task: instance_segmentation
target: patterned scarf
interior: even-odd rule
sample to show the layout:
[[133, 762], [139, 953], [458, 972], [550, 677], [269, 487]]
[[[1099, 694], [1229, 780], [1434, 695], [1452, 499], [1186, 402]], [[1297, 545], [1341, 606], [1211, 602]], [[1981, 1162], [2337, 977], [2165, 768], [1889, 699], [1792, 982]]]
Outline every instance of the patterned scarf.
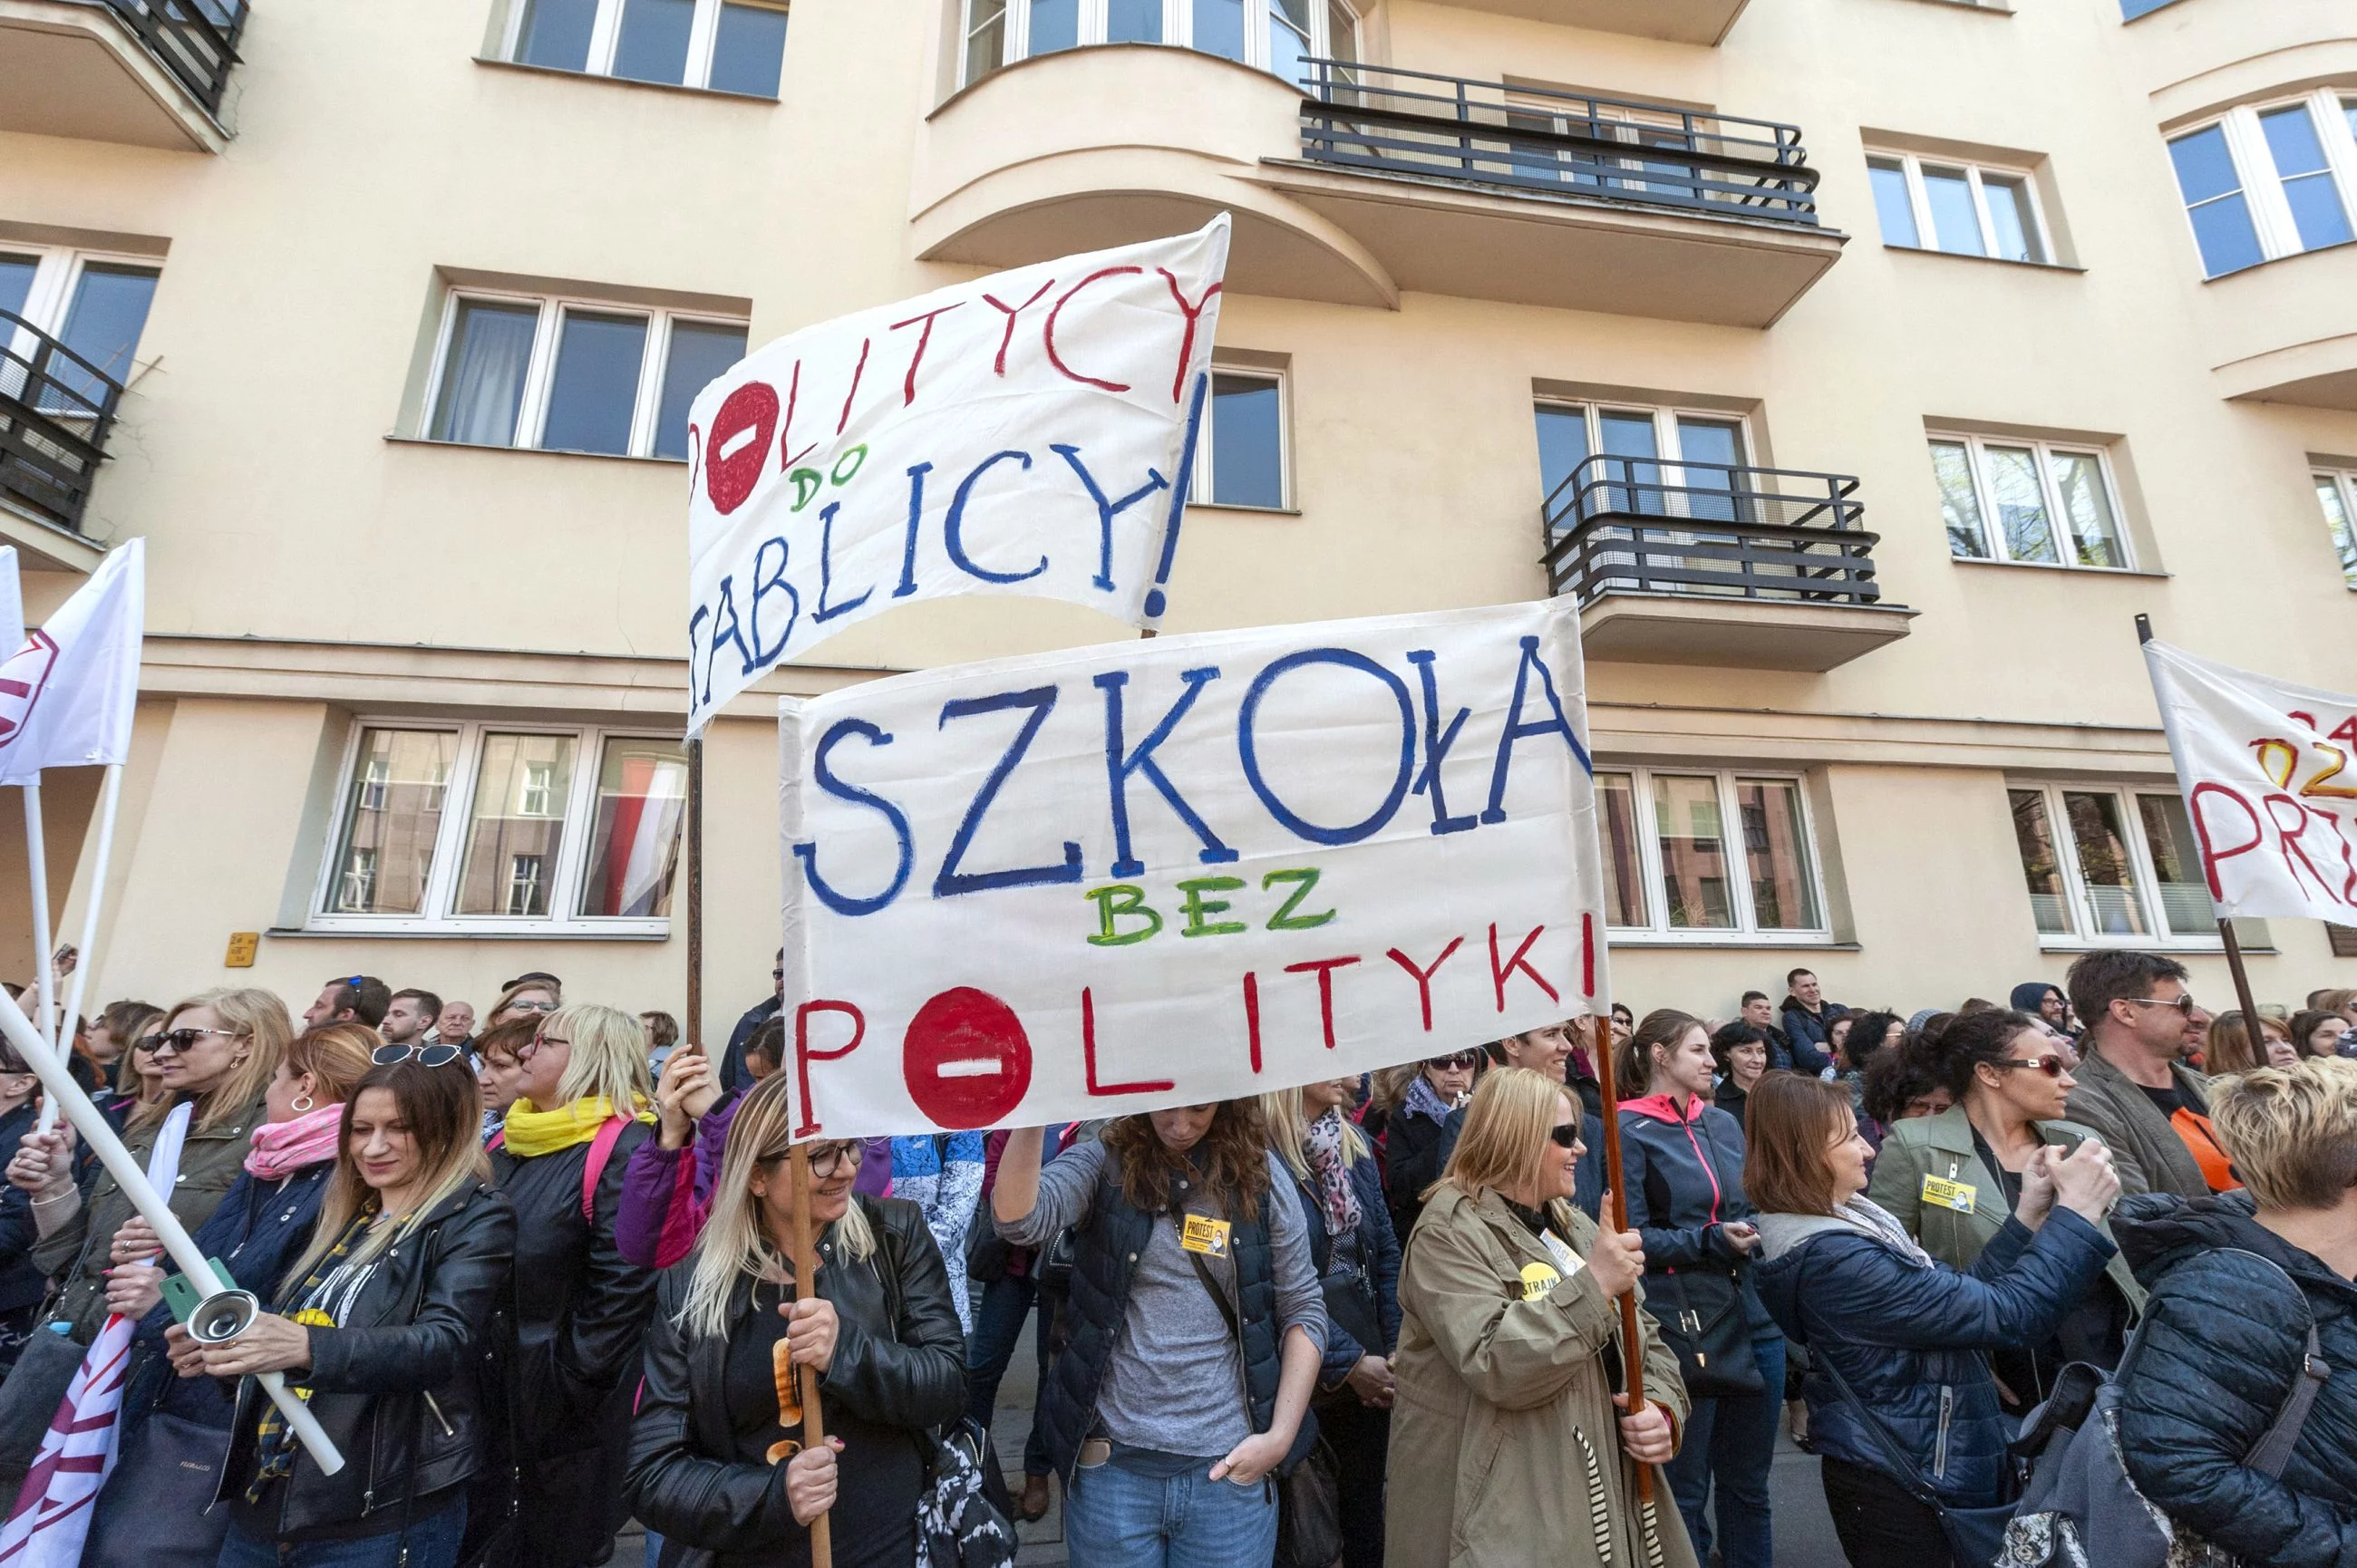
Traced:
[[1411, 1082], [1402, 1111], [1403, 1114], [1417, 1114], [1444, 1124], [1454, 1109], [1442, 1100], [1420, 1069]]
[[1343, 1151], [1343, 1123], [1339, 1107], [1331, 1107], [1307, 1126], [1304, 1140], [1306, 1157], [1318, 1187], [1320, 1203], [1329, 1234], [1340, 1237], [1356, 1232], [1362, 1218]]
[[[338, 1327], [376, 1266], [376, 1257], [354, 1268], [346, 1262], [362, 1243], [377, 1216], [372, 1212], [354, 1218], [327, 1253], [314, 1266], [292, 1299], [296, 1309], [285, 1315], [306, 1327]], [[269, 1483], [290, 1476], [299, 1444], [274, 1402], [263, 1402], [256, 1434], [257, 1462], [254, 1477], [245, 1494], [248, 1503], [259, 1504]], [[313, 1391], [289, 1377], [288, 1387], [307, 1404]]]
[[336, 1155], [344, 1106], [339, 1101], [319, 1105], [284, 1122], [266, 1122], [254, 1128], [251, 1135], [252, 1148], [243, 1162], [243, 1169], [264, 1181], [276, 1181], [306, 1166], [332, 1159]]
[[1892, 1215], [1861, 1195], [1850, 1198], [1833, 1211], [1833, 1218], [1850, 1228], [1897, 1251], [1918, 1267], [1932, 1268], [1934, 1261]]

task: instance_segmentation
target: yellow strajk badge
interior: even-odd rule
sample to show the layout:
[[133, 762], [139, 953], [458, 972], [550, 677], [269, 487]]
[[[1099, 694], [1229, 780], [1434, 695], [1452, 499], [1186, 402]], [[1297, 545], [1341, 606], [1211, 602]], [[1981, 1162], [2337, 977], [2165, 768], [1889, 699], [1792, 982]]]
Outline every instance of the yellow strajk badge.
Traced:
[[1927, 1176], [1922, 1178], [1921, 1198], [1923, 1203], [1945, 1208], [1963, 1214], [1971, 1214], [1975, 1210], [1976, 1188], [1971, 1185]]
[[1231, 1222], [1192, 1213], [1185, 1214], [1180, 1239], [1181, 1246], [1187, 1251], [1216, 1258], [1228, 1257], [1232, 1227]]

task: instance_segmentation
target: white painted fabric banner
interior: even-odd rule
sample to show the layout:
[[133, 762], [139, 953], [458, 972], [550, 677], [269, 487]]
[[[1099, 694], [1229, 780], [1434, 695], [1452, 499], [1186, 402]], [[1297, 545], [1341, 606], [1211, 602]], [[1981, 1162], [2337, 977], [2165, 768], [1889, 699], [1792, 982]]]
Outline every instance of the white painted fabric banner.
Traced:
[[1000, 273], [810, 328], [763, 347], [703, 389], [689, 412], [691, 734], [762, 672], [847, 626], [913, 599], [993, 592], [1068, 600], [1146, 628], [1159, 622], [1204, 412], [1230, 228], [1225, 213], [1198, 232]]
[[780, 704], [788, 1058], [805, 1136], [873, 1136], [1101, 1117], [1239, 1096], [1440, 1054], [1589, 1011], [1603, 982], [1602, 897], [1576, 605], [1562, 602], [1173, 637], [902, 675]]
[[0, 670], [0, 786], [34, 783], [43, 768], [121, 763], [127, 756], [136, 697], [144, 625], [144, 540], [135, 538], [112, 549], [95, 573], [17, 647]]
[[2357, 919], [2357, 697], [2294, 685], [2201, 659], [2158, 640], [2145, 643], [2146, 658], [2212, 899], [2222, 917], [2311, 918], [2345, 923]]

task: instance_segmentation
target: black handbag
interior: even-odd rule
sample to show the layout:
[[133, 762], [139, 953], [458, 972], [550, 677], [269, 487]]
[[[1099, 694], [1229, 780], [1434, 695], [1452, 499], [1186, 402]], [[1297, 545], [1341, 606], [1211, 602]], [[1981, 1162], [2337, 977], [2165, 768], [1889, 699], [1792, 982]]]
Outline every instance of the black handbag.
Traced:
[[124, 1434], [117, 1461], [96, 1499], [81, 1568], [209, 1568], [219, 1557], [228, 1530], [229, 1509], [211, 1508], [231, 1440], [231, 1432], [156, 1408], [134, 1423]]
[[1695, 1400], [1757, 1396], [1764, 1390], [1738, 1276], [1731, 1271], [1681, 1269], [1649, 1276], [1647, 1307], [1654, 1316], [1663, 1341], [1675, 1352], [1688, 1395]]
[[1278, 1480], [1278, 1538], [1271, 1568], [1333, 1568], [1342, 1556], [1343, 1545], [1340, 1518], [1339, 1460], [1321, 1435], [1292, 1471]]

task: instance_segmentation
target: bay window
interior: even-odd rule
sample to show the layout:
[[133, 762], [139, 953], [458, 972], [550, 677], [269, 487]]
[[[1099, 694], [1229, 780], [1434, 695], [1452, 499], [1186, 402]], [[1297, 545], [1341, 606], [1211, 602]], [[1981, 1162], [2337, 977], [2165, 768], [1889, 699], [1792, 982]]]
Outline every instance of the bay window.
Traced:
[[1795, 777], [1675, 768], [1598, 770], [1595, 776], [1599, 837], [1605, 853], [1606, 922], [1617, 939], [1710, 941], [1715, 940], [1829, 940], [1809, 805], [1803, 780]]
[[2198, 848], [2182, 798], [2175, 789], [2047, 784], [2013, 787], [2008, 793], [2017, 844], [2035, 927], [2040, 937], [2059, 943], [2142, 945], [2183, 941], [2215, 942], [2217, 917], [2203, 879]]
[[1168, 44], [1212, 54], [1270, 71], [1286, 81], [1304, 82], [1310, 73], [1303, 62], [1314, 59], [1356, 59], [1356, 17], [1343, 0], [964, 0], [961, 83], [969, 84], [1016, 60], [1091, 45], [1119, 43]]
[[2357, 96], [2327, 86], [2287, 101], [2233, 107], [2216, 121], [2170, 138], [2168, 148], [2207, 277], [2216, 277], [2268, 261], [2350, 242], [2357, 237], [2351, 214], [2357, 211]]

